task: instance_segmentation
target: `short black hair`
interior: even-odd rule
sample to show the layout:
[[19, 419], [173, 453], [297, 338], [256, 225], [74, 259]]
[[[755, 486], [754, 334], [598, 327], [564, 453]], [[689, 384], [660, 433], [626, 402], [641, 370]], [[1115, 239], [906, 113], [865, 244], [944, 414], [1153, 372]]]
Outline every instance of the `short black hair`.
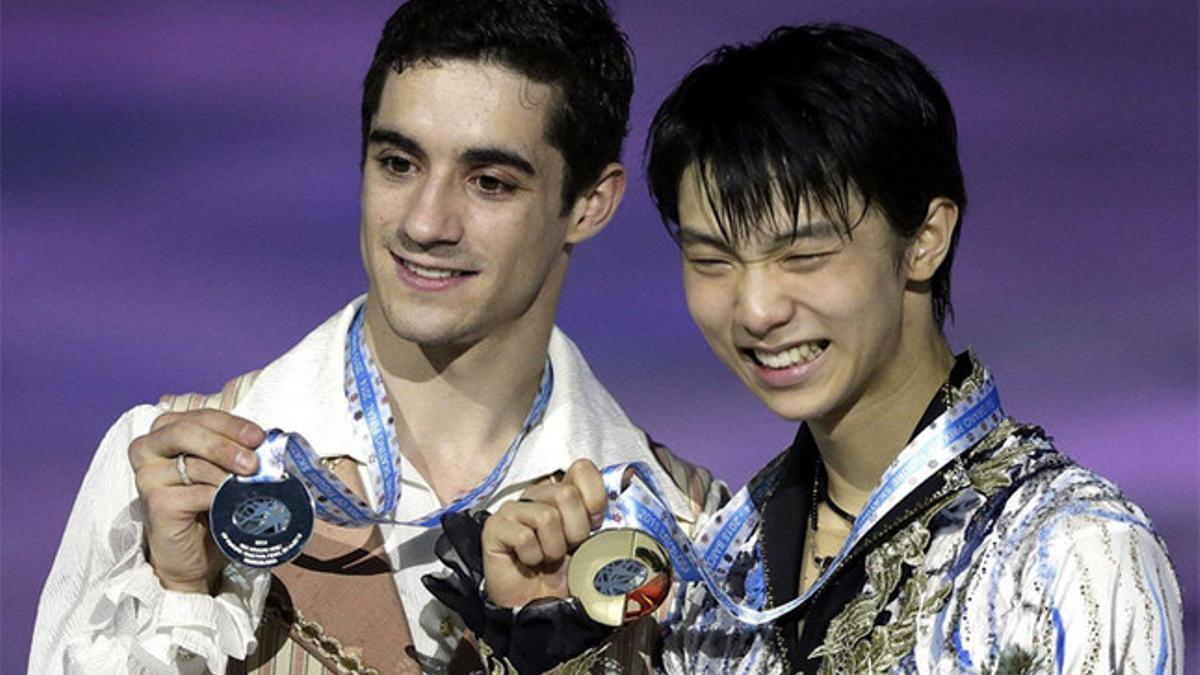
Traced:
[[399, 73], [414, 63], [459, 59], [493, 63], [511, 69], [534, 81], [558, 87], [559, 100], [547, 123], [547, 141], [561, 152], [565, 161], [563, 196], [564, 213], [583, 189], [598, 179], [605, 164], [620, 161], [623, 140], [627, 132], [633, 73], [632, 57], [625, 36], [616, 25], [604, 0], [411, 0], [399, 7], [386, 23], [365, 80], [362, 103], [362, 152], [364, 161], [371, 125], [389, 72]]
[[[958, 205], [960, 222], [966, 207], [966, 194], [958, 155], [956, 123], [948, 98], [935, 76], [906, 48], [869, 30], [837, 24], [812, 24], [777, 28], [759, 43], [719, 47], [685, 77], [656, 113], [647, 140], [647, 173], [651, 194], [672, 237], [678, 237], [678, 202], [682, 173], [695, 163], [722, 236], [735, 243], [762, 231], [780, 206], [788, 209], [797, 228], [799, 209], [812, 207], [835, 221], [847, 238], [869, 208], [878, 207], [900, 239], [911, 239], [924, 222], [931, 199], [944, 196]], [[934, 319], [940, 327], [951, 308], [949, 275], [960, 229], [956, 226], [947, 256], [930, 282]], [[863, 209], [851, 214], [854, 194], [861, 196]]]

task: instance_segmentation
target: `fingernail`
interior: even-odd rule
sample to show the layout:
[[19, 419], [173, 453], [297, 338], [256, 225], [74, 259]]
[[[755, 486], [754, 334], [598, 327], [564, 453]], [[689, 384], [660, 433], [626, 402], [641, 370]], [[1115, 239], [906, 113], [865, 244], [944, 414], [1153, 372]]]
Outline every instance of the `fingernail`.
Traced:
[[246, 472], [251, 472], [255, 469], [256, 455], [253, 453], [243, 451], [239, 451], [236, 456], [235, 461], [239, 469]]
[[258, 427], [252, 424], [245, 424], [242, 428], [239, 434], [240, 439], [247, 445], [256, 446], [262, 442], [263, 438], [263, 433]]

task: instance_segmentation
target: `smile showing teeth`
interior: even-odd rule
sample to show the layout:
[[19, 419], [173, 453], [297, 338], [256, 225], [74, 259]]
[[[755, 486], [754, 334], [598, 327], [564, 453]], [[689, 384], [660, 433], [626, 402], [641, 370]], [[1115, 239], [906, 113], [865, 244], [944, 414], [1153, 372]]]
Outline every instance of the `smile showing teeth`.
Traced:
[[798, 364], [811, 362], [821, 355], [827, 344], [824, 340], [804, 343], [777, 353], [772, 353], [757, 349], [752, 350], [753, 358], [763, 366], [774, 369], [784, 369]]
[[402, 263], [406, 269], [423, 278], [438, 280], [462, 275], [462, 271], [429, 268], [418, 265], [407, 260], [401, 260]]

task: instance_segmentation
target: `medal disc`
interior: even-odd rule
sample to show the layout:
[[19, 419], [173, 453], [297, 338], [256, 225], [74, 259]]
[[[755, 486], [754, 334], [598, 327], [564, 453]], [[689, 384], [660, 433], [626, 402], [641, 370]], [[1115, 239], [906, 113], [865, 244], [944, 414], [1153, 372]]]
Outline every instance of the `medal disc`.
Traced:
[[670, 589], [672, 573], [670, 560], [666, 551], [653, 537], [640, 530], [619, 528], [599, 531], [586, 540], [573, 554], [568, 565], [568, 588], [570, 593], [579, 600], [590, 617], [600, 623], [611, 626], [619, 626], [655, 611], [665, 600]]
[[251, 567], [268, 568], [284, 564], [298, 556], [312, 534], [314, 523], [314, 509], [311, 495], [299, 479], [285, 475], [284, 479], [278, 481], [248, 482], [232, 476], [224, 481], [215, 495], [209, 513], [211, 534], [221, 550], [231, 560]]

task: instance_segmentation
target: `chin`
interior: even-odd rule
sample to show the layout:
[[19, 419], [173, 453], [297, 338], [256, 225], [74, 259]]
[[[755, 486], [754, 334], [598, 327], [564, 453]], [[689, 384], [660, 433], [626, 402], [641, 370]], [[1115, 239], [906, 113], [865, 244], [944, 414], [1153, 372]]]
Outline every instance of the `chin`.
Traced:
[[797, 400], [797, 397], [784, 394], [759, 393], [759, 397], [771, 412], [786, 420], [798, 423], [818, 419], [829, 413], [830, 406], [808, 400]]
[[399, 338], [422, 347], [438, 347], [456, 344], [467, 341], [467, 334], [457, 317], [432, 316], [428, 313], [401, 307], [402, 308], [391, 308], [385, 313], [390, 330]]
[[463, 341], [458, 335], [432, 331], [424, 331], [420, 332], [410, 331], [396, 333], [400, 338], [413, 344], [423, 348], [439, 348], [457, 344]]
[[742, 383], [762, 402], [765, 407], [780, 418], [797, 423], [817, 419], [827, 414], [833, 406], [830, 402], [826, 383], [810, 383], [805, 385], [786, 388], [772, 388], [764, 386], [752, 372], [748, 372], [740, 368], [736, 371]]

